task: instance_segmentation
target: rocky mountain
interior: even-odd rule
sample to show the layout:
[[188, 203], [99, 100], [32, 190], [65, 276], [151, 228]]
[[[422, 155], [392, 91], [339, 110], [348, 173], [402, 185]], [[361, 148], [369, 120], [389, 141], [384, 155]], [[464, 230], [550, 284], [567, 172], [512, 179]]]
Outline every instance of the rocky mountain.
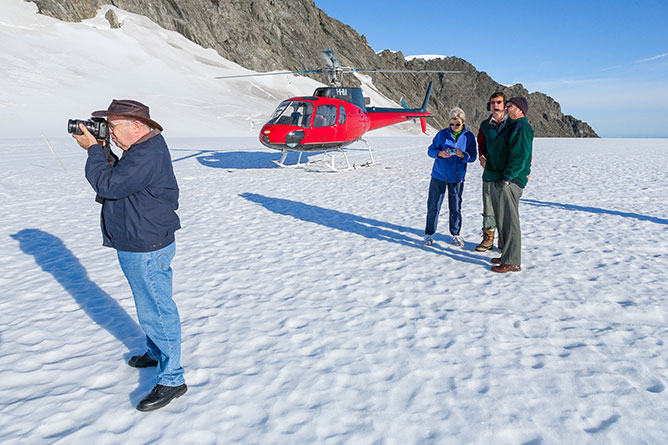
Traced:
[[[468, 117], [467, 126], [475, 133], [479, 122], [487, 116], [486, 103], [491, 92], [502, 91], [510, 96], [522, 95], [528, 98], [530, 105], [528, 116], [537, 137], [599, 137], [588, 124], [562, 112], [559, 104], [547, 95], [537, 92], [530, 94], [520, 83], [509, 87], [500, 84], [462, 59], [453, 57], [431, 60], [414, 59], [407, 61], [401, 53], [386, 51], [376, 54], [363, 36], [352, 28], [330, 17], [317, 7], [312, 0], [48, 0], [30, 0], [37, 5], [40, 13], [66, 21], [78, 21], [95, 16], [98, 7], [109, 4], [130, 12], [146, 16], [164, 28], [176, 31], [203, 47], [213, 48], [223, 57], [250, 69], [258, 71], [315, 69], [323, 66], [318, 52], [322, 49], [334, 49], [342, 65], [362, 68], [460, 70], [462, 74], [436, 75], [428, 110], [434, 114], [433, 126], [440, 127], [448, 121], [449, 110], [456, 105], [464, 109]], [[422, 104], [429, 74], [392, 74], [376, 73], [372, 75], [375, 87], [386, 96], [398, 101], [401, 96], [411, 107]], [[123, 26], [111, 11], [106, 17], [113, 27]], [[359, 84], [353, 75], [343, 80], [350, 85]]]

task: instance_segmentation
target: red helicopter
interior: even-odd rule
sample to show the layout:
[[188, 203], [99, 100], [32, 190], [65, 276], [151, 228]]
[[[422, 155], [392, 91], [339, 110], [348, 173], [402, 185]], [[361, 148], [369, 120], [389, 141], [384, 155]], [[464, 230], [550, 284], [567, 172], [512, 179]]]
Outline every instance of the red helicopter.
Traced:
[[362, 88], [341, 86], [337, 74], [353, 72], [410, 72], [457, 73], [457, 71], [401, 70], [358, 69], [347, 67], [342, 67], [331, 50], [320, 51], [326, 62], [326, 67], [321, 69], [289, 72], [279, 72], [219, 77], [224, 78], [289, 74], [324, 73], [328, 75], [330, 86], [317, 88], [311, 96], [295, 97], [282, 102], [262, 128], [259, 135], [260, 142], [267, 147], [282, 151], [283, 155], [279, 161], [275, 161], [280, 167], [285, 167], [284, 162], [289, 151], [301, 152], [296, 165], [300, 165], [302, 152], [323, 152], [331, 157], [331, 162], [326, 165], [333, 170], [337, 170], [330, 152], [338, 152], [344, 155], [348, 169], [352, 168], [347, 156], [342, 148], [360, 140], [366, 143], [370, 157], [370, 164], [375, 163], [369, 144], [361, 137], [368, 131], [411, 120], [420, 119], [422, 131], [426, 133], [426, 119], [432, 115], [426, 110], [433, 83], [430, 82], [421, 108], [410, 109], [401, 101], [404, 108], [389, 108], [367, 107], [369, 100], [363, 96]]

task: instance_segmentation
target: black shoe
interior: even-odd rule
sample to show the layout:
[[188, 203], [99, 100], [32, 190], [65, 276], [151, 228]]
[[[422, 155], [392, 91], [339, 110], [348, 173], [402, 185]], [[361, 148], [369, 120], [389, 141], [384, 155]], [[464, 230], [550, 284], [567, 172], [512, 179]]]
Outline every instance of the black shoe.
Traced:
[[154, 387], [150, 393], [139, 402], [136, 408], [138, 410], [144, 412], [156, 410], [165, 406], [170, 403], [173, 399], [177, 398], [186, 393], [187, 387], [185, 383], [178, 386], [165, 386], [158, 384]]
[[147, 352], [142, 355], [138, 355], [131, 357], [128, 363], [129, 366], [137, 368], [143, 368], [157, 366], [158, 362], [150, 357]]

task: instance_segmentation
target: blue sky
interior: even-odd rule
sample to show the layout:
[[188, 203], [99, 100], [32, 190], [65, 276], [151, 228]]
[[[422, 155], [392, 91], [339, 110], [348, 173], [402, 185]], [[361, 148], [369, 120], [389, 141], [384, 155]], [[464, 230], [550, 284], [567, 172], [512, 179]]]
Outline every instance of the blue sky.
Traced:
[[464, 2], [438, 1], [404, 1], [315, 0], [316, 5], [330, 16], [351, 26], [366, 37], [371, 47], [377, 51], [388, 49], [401, 52], [405, 55], [426, 54], [439, 54], [463, 58], [501, 84], [521, 83], [530, 91], [541, 91], [551, 96], [561, 104], [563, 111], [589, 123], [603, 137], [668, 137], [668, 0], [658, 0], [581, 2], [568, 0], [557, 2], [529, 1], [494, 2], [483, 0]]

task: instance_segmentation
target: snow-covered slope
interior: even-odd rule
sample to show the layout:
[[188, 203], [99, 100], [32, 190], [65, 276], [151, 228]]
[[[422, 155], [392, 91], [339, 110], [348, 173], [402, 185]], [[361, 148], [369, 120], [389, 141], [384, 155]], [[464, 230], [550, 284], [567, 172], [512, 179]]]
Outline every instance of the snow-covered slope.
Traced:
[[[4, 0], [0, 12], [0, 137], [38, 137], [43, 133], [51, 137], [63, 135], [69, 118], [88, 118], [91, 111], [106, 108], [113, 98], [133, 98], [150, 106], [153, 117], [173, 136], [254, 136], [277, 105], [285, 98], [311, 94], [320, 83], [308, 78], [293, 76], [272, 76], [219, 80], [216, 76], [253, 73], [221, 57], [214, 50], [202, 48], [175, 32], [164, 30], [146, 18], [109, 6], [101, 8], [96, 18], [79, 23], [66, 23], [36, 13], [36, 5], [20, 0]], [[407, 123], [394, 128], [382, 130], [380, 134], [419, 134], [419, 125]], [[112, 8], [122, 24], [120, 29], [111, 29], [103, 14]], [[379, 106], [399, 106], [376, 93], [372, 98], [373, 104]], [[374, 91], [370, 86], [365, 86], [365, 90]]]

